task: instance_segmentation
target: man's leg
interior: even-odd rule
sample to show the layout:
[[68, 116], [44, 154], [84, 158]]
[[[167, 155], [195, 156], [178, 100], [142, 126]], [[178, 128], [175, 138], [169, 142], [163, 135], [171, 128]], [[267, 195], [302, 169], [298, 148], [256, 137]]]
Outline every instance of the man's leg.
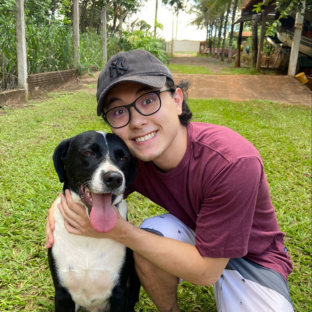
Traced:
[[230, 260], [218, 281], [214, 285], [214, 292], [218, 311], [227, 312], [248, 312], [252, 311], [257, 312], [267, 311], [282, 312], [292, 312], [294, 311], [290, 297], [287, 283], [282, 276], [278, 273], [246, 259], [242, 258], [229, 259]]
[[[177, 287], [180, 279], [158, 268], [136, 253], [134, 253], [135, 264], [137, 273], [142, 285], [146, 292], [157, 307], [159, 311], [163, 312], [168, 311], [176, 312], [180, 311], [177, 302]], [[144, 220], [144, 221], [140, 227], [145, 230], [161, 236], [167, 237], [195, 245], [195, 235], [193, 231], [171, 214], [165, 214], [158, 216]]]
[[175, 276], [171, 275], [164, 271], [159, 269], [155, 266], [136, 253], [134, 253], [135, 264], [137, 273], [140, 281], [142, 285], [146, 292], [158, 309], [159, 311], [164, 312], [170, 311], [171, 312], [176, 312], [180, 311], [177, 304], [177, 287], [179, 279]]

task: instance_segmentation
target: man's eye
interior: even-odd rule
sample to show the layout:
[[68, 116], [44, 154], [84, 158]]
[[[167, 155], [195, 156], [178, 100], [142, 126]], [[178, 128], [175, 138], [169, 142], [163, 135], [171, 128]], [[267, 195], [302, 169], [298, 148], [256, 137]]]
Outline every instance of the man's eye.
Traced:
[[116, 109], [118, 110], [114, 111], [114, 115], [113, 113], [114, 117], [122, 116], [121, 115], [125, 114], [126, 110], [125, 112], [125, 109]]
[[149, 99], [145, 99], [142, 104], [145, 105], [151, 104], [153, 101], [153, 99], [151, 98], [147, 98]]

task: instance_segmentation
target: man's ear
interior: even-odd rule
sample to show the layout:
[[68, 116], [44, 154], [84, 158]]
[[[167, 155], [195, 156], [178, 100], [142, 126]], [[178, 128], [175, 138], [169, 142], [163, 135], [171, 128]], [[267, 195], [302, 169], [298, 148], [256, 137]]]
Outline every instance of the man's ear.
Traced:
[[72, 138], [62, 141], [58, 146], [57, 146], [54, 152], [53, 157], [54, 166], [59, 178], [60, 182], [65, 182], [65, 169], [64, 162], [66, 159], [69, 149], [72, 139]]
[[178, 115], [181, 115], [182, 113], [183, 94], [182, 90], [179, 88], [178, 87], [175, 91], [174, 96], [173, 94], [174, 102], [175, 100]]

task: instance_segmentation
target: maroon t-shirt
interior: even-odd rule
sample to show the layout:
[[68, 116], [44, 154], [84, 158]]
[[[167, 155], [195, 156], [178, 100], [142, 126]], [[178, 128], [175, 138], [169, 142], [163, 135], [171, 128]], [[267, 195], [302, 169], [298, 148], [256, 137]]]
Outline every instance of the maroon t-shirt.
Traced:
[[214, 258], [233, 258], [244, 257], [259, 264], [279, 272], [287, 280], [288, 275], [292, 270], [290, 258], [285, 249], [283, 241], [284, 234], [279, 230], [275, 212], [270, 197], [268, 183], [265, 175], [261, 158], [255, 147], [239, 134], [227, 128], [210, 124], [200, 123], [190, 123], [187, 128], [188, 138], [186, 153], [178, 166], [169, 172], [163, 173], [151, 162], [143, 162], [138, 160], [138, 172], [135, 180], [129, 189], [128, 193], [136, 191], [145, 196], [178, 218], [196, 232], [196, 246], [202, 256]]

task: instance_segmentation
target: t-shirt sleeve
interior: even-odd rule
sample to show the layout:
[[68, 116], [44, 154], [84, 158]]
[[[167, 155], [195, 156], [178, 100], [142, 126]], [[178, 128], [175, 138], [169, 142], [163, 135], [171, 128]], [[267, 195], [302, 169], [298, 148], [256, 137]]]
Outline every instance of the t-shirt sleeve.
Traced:
[[249, 238], [253, 221], [259, 186], [261, 182], [263, 169], [260, 160], [256, 157], [251, 157], [247, 158], [241, 158], [234, 162], [227, 165], [212, 177], [207, 174], [206, 178], [203, 182], [203, 201], [196, 223], [196, 245], [201, 255], [206, 257], [219, 258], [234, 258], [241, 257], [247, 254]]

